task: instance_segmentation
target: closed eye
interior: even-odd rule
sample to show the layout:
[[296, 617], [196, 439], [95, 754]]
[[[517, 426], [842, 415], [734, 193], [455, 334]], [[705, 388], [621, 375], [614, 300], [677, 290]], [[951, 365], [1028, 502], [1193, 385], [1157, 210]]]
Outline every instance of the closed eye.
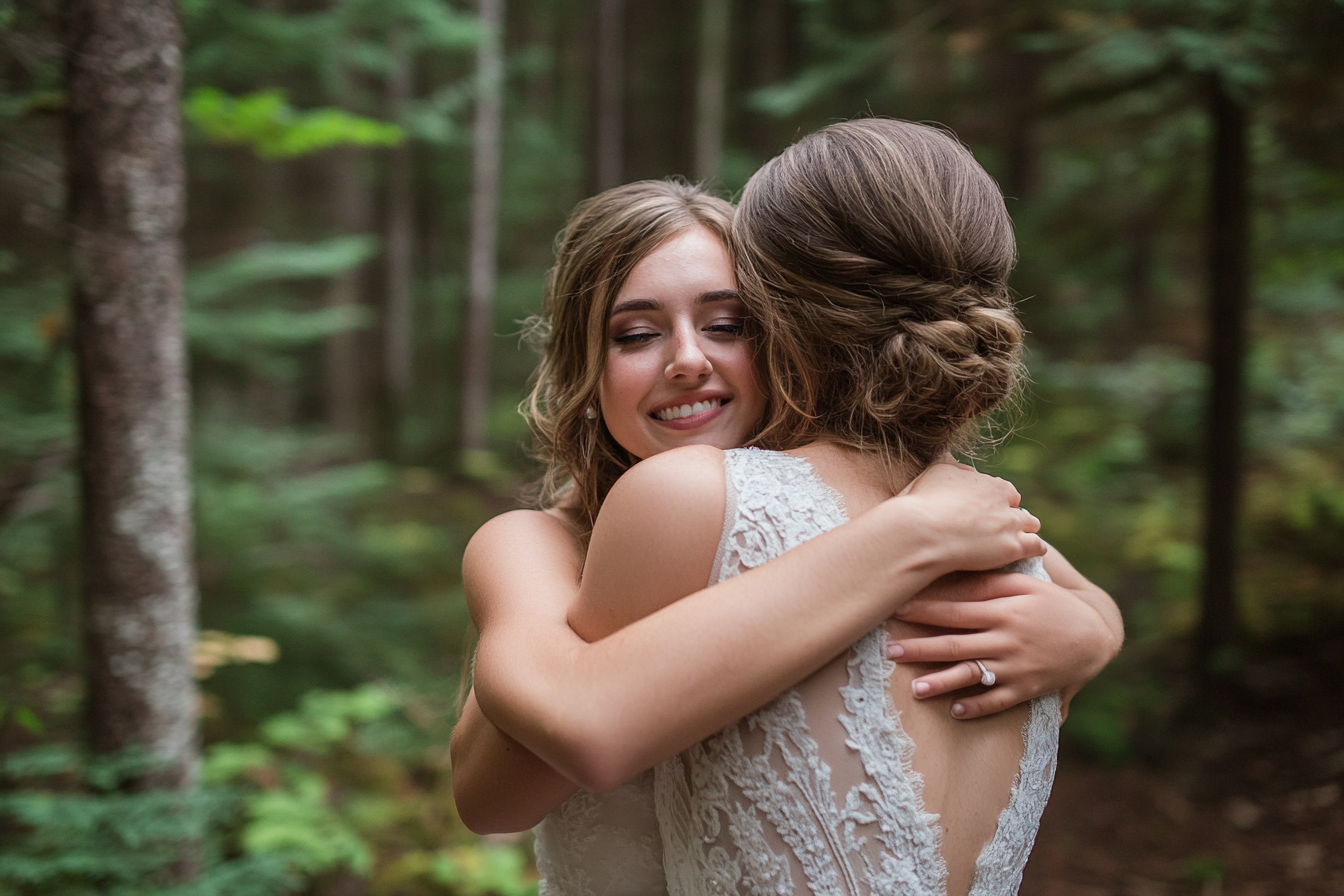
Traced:
[[612, 341], [618, 345], [638, 345], [655, 338], [659, 335], [657, 332], [645, 331], [626, 333], [615, 336]]

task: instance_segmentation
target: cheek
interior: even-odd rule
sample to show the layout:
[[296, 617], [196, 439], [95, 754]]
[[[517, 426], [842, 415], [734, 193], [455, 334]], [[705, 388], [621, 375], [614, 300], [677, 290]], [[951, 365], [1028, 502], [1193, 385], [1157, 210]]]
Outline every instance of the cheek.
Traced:
[[599, 400], [609, 428], [619, 429], [631, 418], [637, 416], [639, 403], [646, 391], [639, 363], [631, 363], [632, 359], [608, 357], [599, 388]]

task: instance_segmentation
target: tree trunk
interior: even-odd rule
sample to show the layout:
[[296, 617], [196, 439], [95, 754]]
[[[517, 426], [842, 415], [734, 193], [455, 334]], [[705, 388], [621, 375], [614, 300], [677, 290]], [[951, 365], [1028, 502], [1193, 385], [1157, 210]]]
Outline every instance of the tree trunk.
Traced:
[[137, 785], [186, 789], [195, 782], [197, 703], [191, 670], [196, 604], [188, 452], [188, 394], [182, 326], [182, 256], [179, 233], [184, 217], [184, 172], [180, 126], [181, 36], [174, 4], [168, 0], [67, 0], [62, 19], [67, 58], [69, 217], [79, 397], [88, 732], [93, 750], [104, 754], [137, 745], [161, 763]]
[[[749, 49], [749, 85], [754, 89], [782, 83], [789, 75], [789, 30], [783, 0], [759, 0], [750, 5], [746, 27], [750, 32]], [[790, 141], [788, 129], [792, 123], [756, 110], [746, 115], [746, 137], [756, 155], [762, 158], [771, 157]]]
[[697, 82], [695, 138], [695, 176], [702, 181], [708, 182], [720, 179], [723, 146], [728, 67], [731, 0], [702, 0], [699, 70]]
[[[412, 287], [413, 283], [413, 207], [410, 146], [406, 140], [390, 150], [388, 174], [386, 257], [386, 303], [384, 317], [384, 372], [391, 405], [394, 428], [398, 427], [406, 410], [411, 386], [413, 366], [412, 345], [413, 317]], [[404, 34], [400, 29], [394, 29], [390, 37], [390, 49], [394, 62], [387, 81], [386, 93], [389, 111], [394, 121], [399, 121], [411, 93], [411, 70]]]
[[504, 0], [480, 0], [480, 16], [487, 33], [478, 49], [477, 98], [474, 132], [474, 159], [469, 258], [468, 305], [465, 332], [462, 444], [468, 464], [472, 454], [488, 447], [486, 427], [490, 388], [490, 344], [493, 334], [493, 302], [496, 276], [503, 89], [503, 48]]
[[[366, 436], [364, 363], [359, 349], [363, 333], [347, 330], [330, 336], [324, 346], [324, 389], [327, 420], [334, 429], [359, 437], [362, 443]], [[332, 204], [330, 214], [341, 232], [351, 234], [369, 232], [372, 215], [372, 199], [363, 171], [364, 151], [354, 147], [342, 147], [328, 151]], [[327, 292], [326, 305], [336, 308], [352, 308], [361, 305], [364, 270], [360, 267], [333, 278]]]
[[1223, 672], [1236, 635], [1236, 538], [1241, 484], [1243, 393], [1243, 365], [1245, 349], [1245, 321], [1249, 292], [1249, 271], [1247, 261], [1250, 239], [1248, 187], [1249, 171], [1247, 145], [1248, 116], [1244, 105], [1229, 95], [1219, 76], [1213, 75], [1208, 83], [1212, 130], [1212, 174], [1210, 185], [1208, 247], [1209, 285], [1209, 361], [1211, 377], [1205, 436], [1206, 465], [1203, 599], [1199, 633], [1199, 659], [1204, 673]]
[[624, 57], [625, 7], [624, 0], [598, 0], [597, 47], [596, 70], [597, 74], [596, 157], [595, 173], [597, 191], [622, 184], [624, 175]]

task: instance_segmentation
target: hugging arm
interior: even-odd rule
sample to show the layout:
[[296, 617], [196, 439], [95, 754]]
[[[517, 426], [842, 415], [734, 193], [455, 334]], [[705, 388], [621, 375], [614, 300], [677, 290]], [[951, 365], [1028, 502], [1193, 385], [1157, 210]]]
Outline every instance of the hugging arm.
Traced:
[[899, 662], [952, 663], [957, 664], [915, 680], [915, 697], [926, 698], [978, 684], [982, 672], [974, 660], [980, 660], [999, 676], [1001, 683], [987, 691], [962, 697], [953, 706], [953, 714], [966, 720], [998, 712], [1032, 697], [1059, 690], [1065, 715], [1071, 698], [1119, 652], [1125, 634], [1119, 609], [1107, 593], [1090, 582], [1052, 547], [1044, 558], [1051, 582], [1024, 575], [992, 572], [944, 577], [897, 611], [902, 620], [951, 629], [954, 633], [907, 639], [888, 645], [888, 655]]
[[[565, 624], [581, 562], [573, 537], [556, 518], [525, 511], [497, 517], [474, 536], [464, 561], [464, 582], [481, 637], [475, 665], [475, 693], [453, 738], [454, 788], [465, 823], [477, 830], [521, 829], [534, 823], [577, 785], [598, 789], [614, 786], [759, 707], [821, 665], [885, 617], [902, 601], [953, 568], [995, 566], [1044, 551], [1029, 518], [1012, 509], [1017, 493], [1003, 481], [944, 464], [922, 477], [917, 487], [768, 564], [713, 587], [704, 588], [722, 525], [724, 504], [722, 453], [706, 447], [667, 452], [634, 467], [613, 488], [590, 541], [588, 563], [571, 620], [588, 645]], [[506, 807], [495, 781], [502, 780], [529, 805]], [[515, 783], [538, 780], [535, 795]], [[543, 765], [559, 771], [548, 779]]]

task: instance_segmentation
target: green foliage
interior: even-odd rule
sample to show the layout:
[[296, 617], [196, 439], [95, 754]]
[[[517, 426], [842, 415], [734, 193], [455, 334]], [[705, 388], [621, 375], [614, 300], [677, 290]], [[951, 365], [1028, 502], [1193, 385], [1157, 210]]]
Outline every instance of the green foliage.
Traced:
[[260, 742], [213, 745], [203, 765], [203, 780], [215, 788], [228, 783], [244, 792], [245, 816], [237, 835], [246, 855], [280, 857], [288, 868], [307, 876], [344, 867], [368, 879], [372, 888], [433, 893], [525, 896], [536, 891], [536, 878], [526, 851], [517, 845], [481, 845], [461, 827], [450, 810], [452, 796], [438, 784], [427, 788], [416, 781], [441, 780], [421, 764], [435, 762], [446, 733], [441, 715], [425, 713], [424, 700], [372, 685], [345, 692], [315, 692], [304, 696], [298, 709], [269, 718], [259, 729]]
[[[216, 744], [208, 750], [201, 771], [202, 788], [190, 795], [167, 792], [129, 793], [118, 788], [147, 768], [146, 758], [135, 753], [91, 759], [57, 743], [7, 755], [0, 762], [0, 820], [12, 835], [0, 857], [0, 895], [15, 896], [98, 894], [162, 896], [268, 896], [300, 891], [318, 875], [343, 870], [365, 877], [374, 891], [407, 891], [448, 896], [527, 896], [536, 892], [536, 876], [526, 849], [518, 844], [480, 844], [455, 820], [445, 777], [433, 773], [447, 733], [443, 715], [422, 698], [371, 685], [346, 692], [317, 691], [304, 696], [298, 708], [265, 721], [255, 741]], [[185, 855], [194, 857], [201, 871], [189, 884], [171, 883], [173, 868]]]
[[213, 88], [201, 87], [192, 92], [184, 106], [185, 116], [215, 142], [248, 146], [263, 158], [272, 159], [297, 157], [340, 145], [373, 146], [395, 146], [403, 140], [400, 127], [359, 116], [334, 108], [299, 111], [288, 104], [282, 91], [276, 89], [261, 91], [235, 98]]
[[[6, 792], [0, 794], [0, 817], [7, 828], [7, 846], [0, 854], [0, 892], [8, 896], [75, 896], [101, 894], [116, 896], [230, 896], [275, 896], [292, 891], [299, 879], [274, 856], [234, 854], [229, 841], [242, 809], [238, 796], [225, 789], [208, 789], [189, 795], [161, 791], [140, 793], [118, 791], [121, 782], [145, 769], [145, 758], [132, 754], [91, 760], [61, 746], [48, 746], [6, 756], [0, 768]], [[187, 856], [194, 856], [201, 870], [189, 884], [172, 884], [174, 868]]]
[[503, 845], [471, 844], [439, 852], [433, 856], [429, 871], [430, 878], [466, 896], [489, 893], [501, 896], [530, 896], [538, 891], [536, 877], [528, 872], [525, 855], [516, 848]]
[[1206, 886], [1220, 884], [1227, 876], [1226, 864], [1218, 856], [1203, 854], [1199, 854], [1187, 858], [1182, 865], [1182, 876], [1188, 881]]

